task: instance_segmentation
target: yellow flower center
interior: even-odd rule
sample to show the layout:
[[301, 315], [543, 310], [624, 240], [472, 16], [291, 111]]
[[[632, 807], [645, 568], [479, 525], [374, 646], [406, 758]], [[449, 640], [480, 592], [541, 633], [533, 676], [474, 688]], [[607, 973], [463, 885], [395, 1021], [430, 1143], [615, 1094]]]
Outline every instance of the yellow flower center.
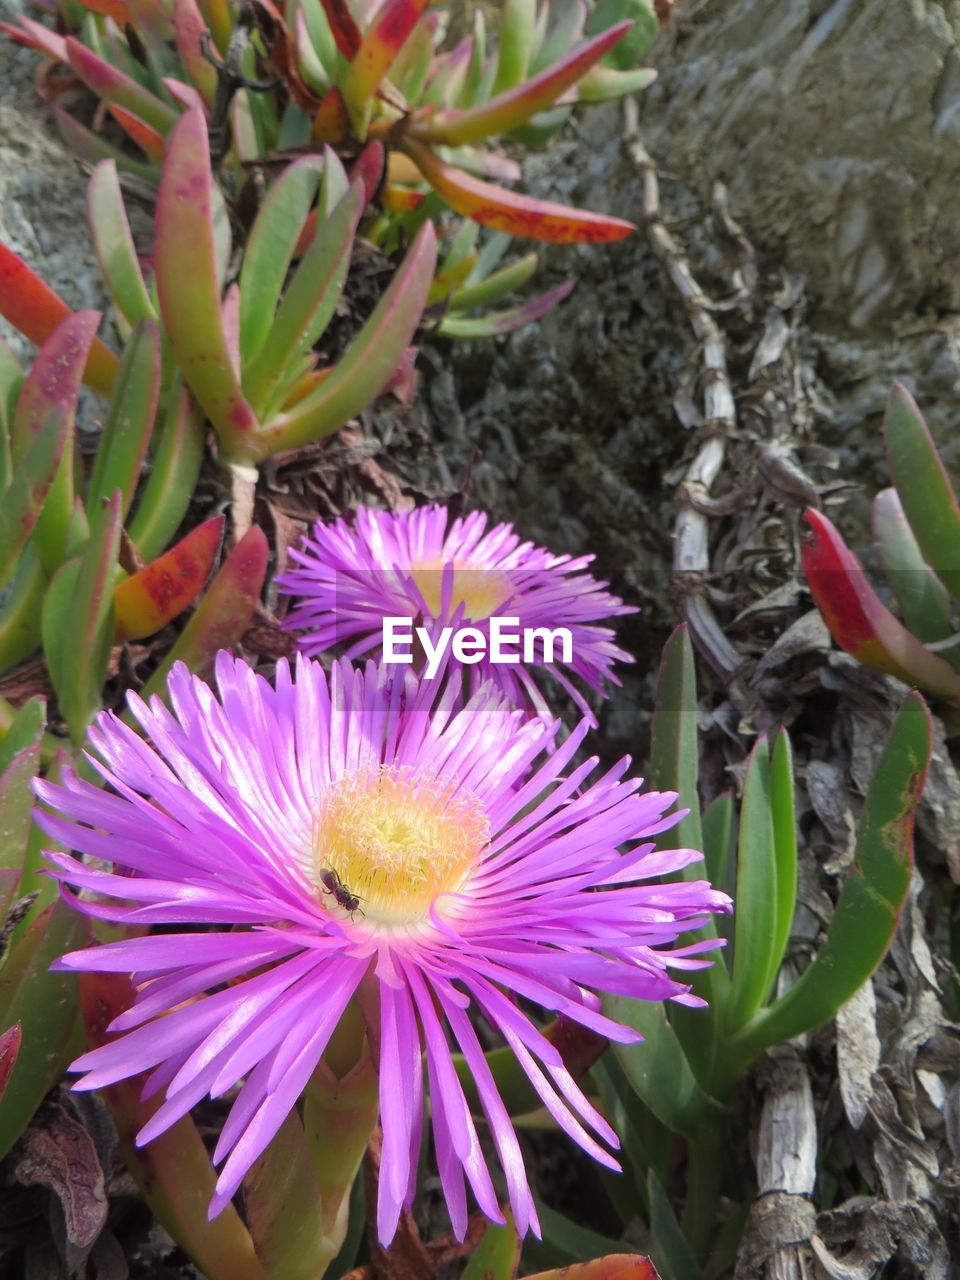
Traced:
[[489, 822], [481, 803], [472, 795], [415, 768], [387, 767], [347, 775], [331, 786], [324, 797], [316, 820], [313, 851], [315, 879], [326, 907], [342, 917], [360, 915], [375, 926], [406, 927], [426, 919], [437, 895], [458, 891], [478, 861], [490, 835]]
[[[513, 592], [513, 587], [507, 575], [493, 570], [471, 567], [469, 562], [455, 560], [450, 613], [454, 613], [460, 605], [464, 606], [464, 620], [468, 622], [484, 620], [494, 614]], [[444, 579], [444, 562], [438, 555], [429, 559], [416, 561], [411, 568], [411, 574], [433, 618], [441, 615]]]

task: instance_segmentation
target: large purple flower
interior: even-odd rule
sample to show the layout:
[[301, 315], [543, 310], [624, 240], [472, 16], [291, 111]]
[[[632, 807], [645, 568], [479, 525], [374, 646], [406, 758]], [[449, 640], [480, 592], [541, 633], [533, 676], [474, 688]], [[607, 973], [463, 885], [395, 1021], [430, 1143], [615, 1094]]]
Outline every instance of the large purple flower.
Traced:
[[569, 767], [586, 723], [549, 753], [558, 726], [524, 718], [489, 684], [462, 708], [451, 688], [337, 662], [329, 679], [319, 663], [279, 664], [275, 690], [243, 663], [221, 653], [217, 665], [219, 696], [180, 665], [169, 678], [171, 706], [128, 699], [148, 742], [112, 714], [102, 713], [90, 736], [108, 791], [70, 774], [62, 786], [38, 781], [41, 826], [64, 846], [99, 862], [51, 852], [48, 860], [77, 909], [109, 921], [179, 928], [74, 952], [59, 963], [66, 969], [134, 973], [137, 1002], [110, 1027], [121, 1036], [74, 1062], [87, 1090], [150, 1071], [147, 1085], [166, 1099], [138, 1137], [142, 1144], [159, 1134], [203, 1098], [240, 1086], [213, 1158], [222, 1168], [210, 1214], [223, 1209], [300, 1096], [362, 980], [366, 1017], [376, 1016], [383, 1152], [379, 1204], [379, 1236], [388, 1243], [414, 1190], [426, 1069], [436, 1160], [454, 1227], [462, 1235], [467, 1221], [465, 1177], [485, 1214], [502, 1221], [493, 1185], [451, 1056], [451, 1039], [470, 1065], [520, 1232], [537, 1223], [516, 1137], [469, 1014], [470, 1007], [501, 1033], [557, 1124], [599, 1161], [618, 1166], [587, 1128], [613, 1148], [617, 1138], [565, 1069], [561, 1057], [517, 1002], [518, 996], [623, 1043], [638, 1037], [602, 1014], [595, 990], [699, 1004], [667, 970], [699, 967], [706, 944], [669, 946], [729, 901], [704, 882], [662, 883], [659, 878], [700, 858], [694, 850], [655, 852], [650, 839], [676, 822], [673, 793], [639, 793], [640, 781], [624, 779], [627, 760], [589, 784], [596, 760]]
[[304, 632], [298, 643], [302, 651], [313, 657], [339, 643], [349, 643], [348, 657], [355, 658], [381, 648], [384, 617], [420, 619], [435, 634], [445, 625], [471, 625], [489, 640], [491, 617], [516, 618], [521, 631], [566, 629], [569, 633], [568, 655], [557, 642], [549, 667], [544, 660], [548, 653], [542, 638], [531, 640], [529, 660], [524, 660], [521, 646], [503, 646], [509, 661], [493, 663], [486, 657], [473, 659], [468, 667], [471, 692], [492, 677], [515, 705], [530, 704], [543, 719], [553, 718], [529, 668], [548, 668], [591, 722], [596, 723], [576, 680], [601, 693], [608, 683], [620, 684], [613, 670], [615, 661], [633, 662], [632, 657], [614, 643], [614, 631], [606, 623], [615, 617], [636, 612], [584, 570], [594, 557], [557, 555], [520, 539], [511, 524], [501, 523], [486, 531], [487, 513], [478, 512], [450, 521], [446, 508], [434, 504], [403, 513], [360, 508], [352, 521], [317, 522], [301, 548], [289, 553], [296, 565], [277, 580], [281, 591], [297, 598], [288, 619], [289, 627]]

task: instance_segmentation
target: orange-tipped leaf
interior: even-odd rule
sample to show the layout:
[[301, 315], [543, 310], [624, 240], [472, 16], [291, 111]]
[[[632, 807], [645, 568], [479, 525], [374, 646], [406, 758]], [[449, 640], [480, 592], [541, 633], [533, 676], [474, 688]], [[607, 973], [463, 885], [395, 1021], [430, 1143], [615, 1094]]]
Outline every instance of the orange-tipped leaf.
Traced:
[[427, 7], [430, 0], [385, 0], [351, 60], [341, 84], [343, 96], [354, 119], [362, 118], [387, 72]]
[[[42, 345], [61, 322], [74, 313], [64, 301], [15, 253], [0, 242], [0, 314], [20, 332], [38, 346]], [[84, 382], [103, 394], [109, 393], [119, 362], [117, 356], [98, 338], [93, 339], [84, 371]]]
[[633, 224], [621, 219], [575, 209], [508, 191], [471, 176], [443, 162], [424, 144], [408, 139], [405, 145], [408, 153], [428, 181], [447, 204], [457, 212], [495, 230], [502, 231], [514, 236], [556, 243], [610, 243], [623, 239], [635, 230]]
[[136, 640], [155, 634], [187, 608], [200, 593], [211, 571], [219, 549], [223, 531], [224, 517], [218, 516], [206, 521], [191, 531], [170, 550], [117, 586], [113, 592], [117, 640]]

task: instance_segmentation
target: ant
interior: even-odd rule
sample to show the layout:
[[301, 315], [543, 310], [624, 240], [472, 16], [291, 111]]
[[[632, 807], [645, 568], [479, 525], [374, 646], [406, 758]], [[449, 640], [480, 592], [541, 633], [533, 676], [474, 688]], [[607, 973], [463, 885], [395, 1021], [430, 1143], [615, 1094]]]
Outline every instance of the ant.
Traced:
[[359, 905], [362, 899], [351, 891], [344, 885], [337, 872], [331, 868], [321, 870], [319, 877], [324, 889], [333, 896], [339, 906], [353, 915], [359, 909], [363, 913]]

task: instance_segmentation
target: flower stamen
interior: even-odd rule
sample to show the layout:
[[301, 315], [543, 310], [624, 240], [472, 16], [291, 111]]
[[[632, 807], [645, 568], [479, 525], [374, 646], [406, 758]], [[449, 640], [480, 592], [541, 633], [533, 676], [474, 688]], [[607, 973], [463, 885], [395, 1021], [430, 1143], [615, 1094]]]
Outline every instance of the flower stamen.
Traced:
[[[389, 927], [407, 927], [426, 919], [437, 895], [459, 891], [478, 862], [491, 832], [484, 808], [473, 795], [420, 770], [400, 766], [348, 774], [332, 785], [325, 795], [316, 818], [313, 845], [314, 875], [327, 907], [348, 915], [341, 901], [342, 893], [359, 899], [365, 921]], [[343, 892], [330, 892], [331, 871]]]
[[[469, 560], [454, 558], [452, 591], [449, 612], [452, 616], [462, 604], [464, 622], [482, 621], [492, 616], [513, 593], [514, 588], [507, 575], [486, 568], [473, 566]], [[443, 612], [444, 562], [439, 555], [429, 559], [416, 560], [412, 565], [411, 575], [432, 617], [439, 618]]]

